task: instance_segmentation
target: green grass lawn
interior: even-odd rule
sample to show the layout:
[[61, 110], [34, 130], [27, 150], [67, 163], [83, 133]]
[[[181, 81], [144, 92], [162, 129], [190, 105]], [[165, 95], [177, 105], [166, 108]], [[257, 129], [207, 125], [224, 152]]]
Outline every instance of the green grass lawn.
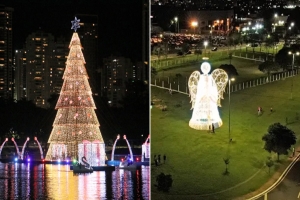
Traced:
[[[238, 58], [234, 58], [231, 60], [231, 64], [236, 68], [239, 75], [236, 78], [236, 82], [242, 82], [252, 80], [260, 77], [265, 76], [265, 74], [257, 69], [260, 62]], [[176, 78], [176, 74], [181, 74], [183, 79], [185, 79], [185, 77], [189, 77], [193, 71], [198, 70], [199, 72], [202, 60], [197, 63], [189, 64], [187, 64], [183, 67], [179, 68], [175, 68], [164, 71], [159, 71], [156, 77], [153, 77], [151, 81], [153, 83], [155, 79], [162, 78], [168, 78], [166, 77]], [[229, 59], [223, 57], [223, 59], [220, 59], [216, 61], [213, 61], [209, 60], [209, 63], [211, 63], [212, 70], [217, 68], [221, 66], [223, 64], [228, 64], [230, 63]]]
[[[231, 53], [236, 56], [240, 56], [250, 58], [261, 59], [265, 58], [265, 54], [275, 55], [273, 54], [279, 51], [278, 50], [282, 48], [282, 43], [281, 46], [280, 44], [275, 52], [274, 49], [266, 49], [263, 45], [262, 48], [258, 47], [252, 48], [253, 47], [241, 48], [237, 47], [223, 48], [221, 50], [217, 51], [213, 51], [207, 50], [205, 54], [203, 50], [203, 55], [197, 55], [193, 54], [182, 56], [178, 56], [166, 58], [163, 55], [159, 61], [154, 61], [154, 59], [151, 63], [151, 66], [155, 68], [158, 72], [160, 71], [179, 68], [185, 67], [189, 65], [194, 65], [202, 61], [202, 57], [207, 57], [209, 58], [209, 62], [217, 64], [221, 62], [223, 65], [226, 59], [228, 64], [229, 62], [229, 55], [227, 54]], [[156, 56], [152, 54], [151, 58], [156, 58]], [[269, 55], [269, 59], [273, 59], [273, 57]], [[261, 62], [256, 62], [259, 63]]]
[[[167, 154], [167, 162], [157, 167], [152, 162], [151, 175], [151, 199], [232, 199], [256, 190], [266, 182], [279, 167], [286, 164], [287, 156], [281, 155], [280, 160], [271, 170], [271, 174], [268, 173], [268, 168], [264, 166], [268, 156], [272, 156], [272, 159], [276, 160], [276, 154], [270, 154], [263, 149], [264, 144], [261, 138], [266, 133], [268, 128], [272, 123], [279, 122], [286, 126], [286, 117], [288, 121], [287, 127], [293, 130], [299, 139], [300, 133], [300, 120], [297, 120], [297, 112], [300, 112], [300, 106], [299, 102], [300, 98], [300, 76], [294, 77], [293, 95], [293, 99], [290, 99], [291, 93], [291, 78], [233, 93], [231, 93], [231, 118], [230, 122], [231, 134], [229, 135], [229, 125], [228, 94], [224, 95], [225, 99], [222, 102], [222, 106], [219, 110], [223, 122], [223, 126], [215, 130], [215, 134], [211, 134], [206, 131], [195, 130], [189, 127], [188, 123], [192, 114], [191, 108], [190, 99], [187, 95], [177, 94], [170, 95], [166, 90], [151, 87], [151, 98], [155, 103], [152, 108], [151, 113], [151, 149], [152, 161], [154, 155], [162, 154]], [[155, 186], [155, 176], [162, 172], [172, 175], [173, 181], [173, 185], [168, 194], [158, 192]], [[225, 166], [223, 158], [230, 157], [229, 171], [229, 175], [222, 175], [225, 171]], [[257, 109], [258, 105], [262, 107], [264, 111], [261, 116], [257, 116]], [[167, 111], [161, 111], [158, 105], [167, 105]], [[229, 144], [229, 138], [233, 138], [233, 142]], [[223, 192], [219, 192], [232, 187], [236, 187]], [[273, 114], [268, 110], [273, 107]], [[247, 180], [246, 184], [239, 184]]]

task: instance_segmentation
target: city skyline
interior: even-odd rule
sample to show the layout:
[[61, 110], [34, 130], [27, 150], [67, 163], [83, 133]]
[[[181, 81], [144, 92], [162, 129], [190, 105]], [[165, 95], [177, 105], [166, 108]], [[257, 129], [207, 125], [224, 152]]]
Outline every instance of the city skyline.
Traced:
[[[141, 22], [147, 22], [147, 7], [141, 2], [119, 1], [115, 0], [109, 2], [101, 1], [97, 2], [91, 1], [76, 1], [74, 5], [70, 2], [43, 2], [35, 0], [31, 1], [9, 1], [1, 2], [3, 11], [2, 28], [14, 36], [3, 39], [11, 51], [4, 49], [7, 54], [16, 54], [11, 57], [4, 66], [4, 76], [5, 87], [1, 87], [4, 92], [10, 91], [10, 94], [3, 98], [13, 100], [15, 91], [18, 91], [19, 98], [14, 99], [16, 101], [25, 100], [30, 101], [37, 106], [47, 108], [54, 108], [57, 100], [51, 94], [59, 94], [61, 87], [61, 76], [64, 71], [68, 48], [69, 39], [73, 33], [71, 21], [76, 17], [80, 20], [81, 26], [77, 31], [81, 38], [86, 65], [93, 94], [99, 104], [97, 113], [103, 121], [101, 128], [107, 130], [106, 138], [110, 137], [110, 133], [114, 134], [125, 133], [139, 139], [141, 138], [141, 133], [146, 137], [149, 132], [149, 113], [145, 103], [143, 112], [133, 112], [117, 111], [107, 108], [107, 104], [111, 101], [105, 99], [100, 90], [102, 79], [111, 78], [102, 76], [103, 60], [112, 56], [124, 57], [131, 60], [132, 65], [127, 67], [136, 68], [136, 64], [148, 62], [147, 49], [146, 38], [142, 33], [146, 25]], [[125, 87], [130, 78], [145, 85], [141, 90], [147, 92], [146, 98], [148, 101], [147, 75], [143, 75], [143, 80], [136, 78], [136, 72], [132, 70], [131, 74], [121, 78], [122, 90], [120, 96], [125, 93]], [[14, 122], [11, 126], [5, 119], [3, 133], [7, 131], [10, 126], [19, 127]], [[138, 121], [141, 126], [137, 127], [126, 126], [133, 121]], [[7, 8], [14, 9], [7, 18]], [[135, 88], [132, 84], [129, 91], [134, 93]], [[93, 21], [84, 21], [90, 15]], [[25, 127], [16, 128], [20, 133]], [[144, 64], [142, 68], [146, 71], [148, 65]], [[99, 28], [94, 32], [93, 24]], [[126, 119], [119, 122], [121, 116]], [[99, 44], [97, 50], [95, 43]], [[7, 28], [9, 24], [13, 28]], [[41, 126], [46, 127], [45, 122]], [[138, 90], [138, 94], [143, 93]], [[134, 108], [130, 105], [130, 109]]]
[[108, 2], [103, 1], [97, 2], [91, 1], [59, 2], [29, 1], [4, 1], [3, 5], [14, 8], [12, 21], [13, 31], [13, 50], [22, 49], [27, 36], [34, 32], [41, 30], [45, 32], [53, 34], [56, 38], [62, 36], [66, 38], [70, 37], [72, 35], [71, 22], [76, 15], [98, 15], [98, 29], [99, 53], [99, 57], [104, 58], [113, 55], [118, 55], [126, 57], [136, 61], [142, 61], [142, 53], [139, 47], [142, 47], [142, 2], [139, 3], [127, 1], [120, 3], [120, 1], [116, 0]]

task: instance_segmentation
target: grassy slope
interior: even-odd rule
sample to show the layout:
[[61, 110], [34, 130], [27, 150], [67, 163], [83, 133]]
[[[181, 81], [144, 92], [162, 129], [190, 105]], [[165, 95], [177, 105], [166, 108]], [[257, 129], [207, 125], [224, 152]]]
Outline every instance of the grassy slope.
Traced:
[[[295, 131], [299, 139], [300, 127], [300, 121], [296, 121], [296, 112], [300, 110], [300, 105], [298, 102], [300, 98], [299, 88], [300, 84], [299, 77], [294, 77], [293, 100], [289, 99], [290, 95], [291, 79], [276, 82], [231, 94], [231, 136], [234, 142], [228, 146], [229, 130], [228, 111], [228, 97], [225, 93], [225, 100], [222, 101], [222, 106], [219, 110], [224, 123], [222, 127], [216, 130], [216, 134], [211, 134], [206, 131], [199, 131], [189, 128], [188, 123], [192, 113], [188, 96], [180, 94], [169, 95], [166, 91], [152, 87], [152, 99], [160, 99], [164, 102], [157, 102], [151, 112], [151, 148], [152, 156], [155, 154], [167, 154], [167, 163], [155, 168], [152, 164], [152, 169], [151, 173], [152, 179], [152, 199], [170, 199], [170, 197], [180, 199], [199, 199], [199, 195], [203, 195], [220, 191], [234, 186], [248, 179], [257, 172], [262, 169], [255, 177], [245, 184], [230, 191], [205, 197], [205, 199], [230, 199], [250, 192], [258, 188], [269, 179], [268, 169], [263, 167], [266, 160], [269, 155], [263, 148], [264, 143], [261, 139], [270, 124], [277, 122], [286, 125], [286, 116], [291, 123], [287, 126], [294, 131]], [[171, 190], [168, 195], [159, 194], [154, 186], [155, 182], [155, 176], [161, 172], [164, 172], [172, 175], [174, 182]], [[225, 168], [223, 158], [230, 156], [229, 175], [223, 175]], [[156, 106], [160, 104], [166, 104], [168, 107], [168, 111], [163, 112]], [[264, 111], [263, 116], [257, 116], [257, 106], [263, 107]], [[271, 174], [281, 165], [277, 163], [272, 169]], [[273, 107], [274, 112], [270, 114], [269, 107]], [[286, 156], [281, 156], [281, 160], [286, 160]], [[175, 104], [182, 104], [182, 107], [176, 107]], [[276, 155], [272, 155], [273, 159], [276, 159]]]

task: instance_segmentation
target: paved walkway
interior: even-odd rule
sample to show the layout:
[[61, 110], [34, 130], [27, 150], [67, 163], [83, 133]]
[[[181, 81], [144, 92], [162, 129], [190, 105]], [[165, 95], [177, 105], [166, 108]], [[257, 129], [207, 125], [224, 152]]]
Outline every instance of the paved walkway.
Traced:
[[[236, 200], [242, 200], [247, 199], [252, 200], [257, 199], [260, 197], [254, 198], [252, 198], [259, 194], [267, 190], [272, 186], [273, 186], [279, 178], [281, 180], [277, 183], [279, 184], [282, 181], [285, 176], [289, 171], [285, 171], [295, 159], [295, 158], [300, 156], [300, 146], [296, 148], [295, 151], [296, 152], [294, 158], [291, 154], [291, 156], [289, 156], [288, 161], [290, 162], [288, 166], [287, 167], [283, 166], [280, 167], [269, 180], [268, 182], [267, 182], [254, 192], [247, 194], [241, 197], [236, 198]], [[272, 189], [274, 189], [273, 187]], [[283, 174], [284, 173], [286, 174]]]

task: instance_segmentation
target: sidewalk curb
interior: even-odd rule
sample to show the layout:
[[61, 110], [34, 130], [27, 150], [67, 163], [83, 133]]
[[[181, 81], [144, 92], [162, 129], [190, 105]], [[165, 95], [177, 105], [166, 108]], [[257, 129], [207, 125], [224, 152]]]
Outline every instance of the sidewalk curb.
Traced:
[[300, 158], [300, 153], [298, 153], [298, 154], [285, 170], [275, 183], [269, 187], [269, 188], [262, 192], [258, 194], [253, 197], [246, 199], [249, 200], [255, 200], [263, 196], [267, 193], [271, 192], [275, 187], [281, 183], [286, 176], [290, 170], [294, 165]]

